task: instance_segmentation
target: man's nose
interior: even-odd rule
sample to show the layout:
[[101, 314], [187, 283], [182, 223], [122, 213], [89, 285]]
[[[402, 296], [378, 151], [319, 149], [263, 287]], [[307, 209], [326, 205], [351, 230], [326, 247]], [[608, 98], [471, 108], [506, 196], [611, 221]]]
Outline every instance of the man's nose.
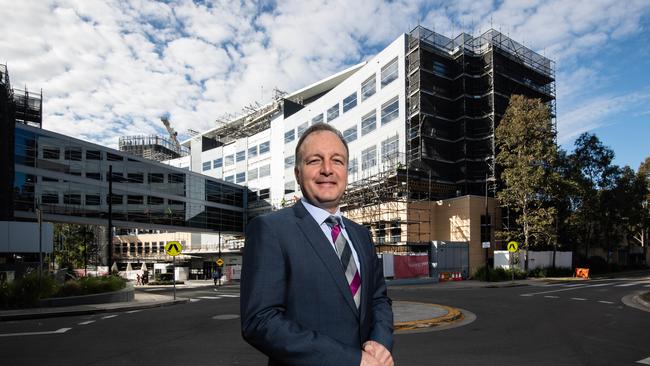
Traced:
[[328, 175], [330, 175], [332, 172], [332, 163], [326, 160], [324, 160], [321, 166], [321, 174]]

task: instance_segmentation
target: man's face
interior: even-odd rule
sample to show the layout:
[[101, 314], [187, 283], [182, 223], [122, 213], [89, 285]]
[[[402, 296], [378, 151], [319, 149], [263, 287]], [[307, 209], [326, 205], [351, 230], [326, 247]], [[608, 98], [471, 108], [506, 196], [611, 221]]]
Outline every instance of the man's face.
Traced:
[[347, 152], [344, 145], [332, 131], [317, 131], [307, 136], [300, 148], [300, 161], [296, 161], [295, 174], [304, 196], [310, 203], [331, 213], [335, 213], [347, 186]]

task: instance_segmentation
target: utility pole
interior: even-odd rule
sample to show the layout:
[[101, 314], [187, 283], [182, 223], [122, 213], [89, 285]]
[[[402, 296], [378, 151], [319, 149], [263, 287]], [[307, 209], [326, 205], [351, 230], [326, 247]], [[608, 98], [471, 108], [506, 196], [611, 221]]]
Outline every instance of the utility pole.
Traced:
[[[488, 175], [486, 172], [485, 189], [485, 215], [484, 224], [485, 241], [490, 242], [490, 238], [491, 234], [489, 230], [490, 228], [489, 216], [488, 207]], [[490, 281], [489, 266], [489, 247], [485, 247], [485, 256], [486, 278], [487, 283]]]
[[108, 182], [108, 196], [107, 200], [108, 208], [108, 224], [107, 237], [108, 243], [107, 241], [108, 252], [107, 256], [108, 260], [107, 263], [109, 275], [111, 274], [112, 262], [112, 201], [112, 165], [109, 165], [109, 170], [107, 178]]

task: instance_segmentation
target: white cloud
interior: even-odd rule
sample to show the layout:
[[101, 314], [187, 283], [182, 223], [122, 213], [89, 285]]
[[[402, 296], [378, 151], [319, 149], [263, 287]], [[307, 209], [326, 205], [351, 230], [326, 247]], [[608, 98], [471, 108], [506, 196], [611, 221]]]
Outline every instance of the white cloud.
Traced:
[[44, 89], [45, 127], [116, 147], [118, 135], [165, 132], [158, 118], [168, 112], [174, 126], [182, 135], [188, 127], [199, 131], [212, 127], [214, 119], [225, 113], [238, 113], [246, 104], [269, 101], [273, 87], [288, 91], [295, 90], [366, 59], [418, 23], [452, 38], [464, 31], [475, 35], [492, 27], [557, 61], [558, 118], [563, 139], [597, 126], [603, 117], [634, 103], [622, 96], [611, 98], [595, 93], [615, 77], [606, 73], [606, 66], [594, 61], [595, 56], [616, 42], [643, 34], [650, 7], [650, 2], [640, 0], [621, 3], [615, 0], [576, 1], [506, 0], [500, 2], [467, 0], [451, 2], [409, 1], [283, 0], [276, 4], [263, 1], [224, 1], [195, 3], [189, 0], [178, 0], [166, 2], [107, 0], [0, 0], [3, 16], [0, 26], [0, 62], [7, 62], [14, 86], [27, 85], [30, 90]]

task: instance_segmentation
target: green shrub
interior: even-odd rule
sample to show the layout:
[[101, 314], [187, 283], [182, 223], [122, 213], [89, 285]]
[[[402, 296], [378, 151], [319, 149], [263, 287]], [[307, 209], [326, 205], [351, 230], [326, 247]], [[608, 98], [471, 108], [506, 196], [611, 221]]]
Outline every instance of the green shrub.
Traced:
[[540, 267], [529, 271], [528, 276], [537, 278], [556, 277], [569, 277], [573, 275], [573, 271], [571, 268], [563, 267]]
[[[489, 281], [494, 282], [508, 281], [512, 279], [513, 271], [509, 269], [497, 268], [490, 268], [489, 273]], [[486, 281], [486, 273], [485, 266], [481, 266], [474, 274], [473, 279], [481, 281]], [[526, 273], [518, 268], [514, 268], [514, 279], [526, 279]]]
[[[174, 281], [170, 280], [160, 281], [162, 280], [158, 280], [156, 281], [152, 281], [147, 284], [148, 285], [154, 286], [165, 285], [173, 285], [174, 283]], [[177, 284], [184, 284], [184, 281], [177, 280], [176, 283]]]
[[101, 293], [117, 291], [125, 287], [126, 281], [122, 277], [111, 275], [107, 276], [95, 277], [85, 277], [81, 278], [77, 281], [81, 289], [81, 294], [84, 295]]
[[37, 305], [39, 299], [49, 297], [55, 294], [59, 291], [59, 286], [54, 279], [48, 274], [44, 274], [39, 278], [39, 273], [35, 271], [27, 274], [21, 278], [16, 279], [13, 283], [7, 285], [3, 291], [5, 300], [3, 306], [10, 307], [28, 307]]

